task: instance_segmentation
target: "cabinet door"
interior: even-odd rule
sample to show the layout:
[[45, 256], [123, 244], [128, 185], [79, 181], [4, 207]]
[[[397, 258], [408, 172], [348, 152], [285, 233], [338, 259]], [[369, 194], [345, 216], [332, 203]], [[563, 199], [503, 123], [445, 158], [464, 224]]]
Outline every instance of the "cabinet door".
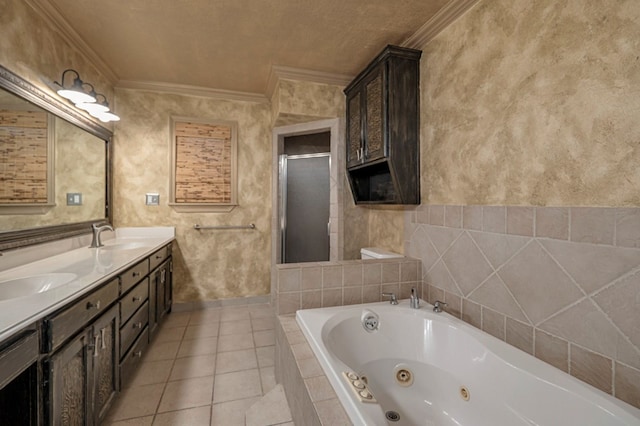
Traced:
[[49, 403], [47, 424], [59, 426], [79, 426], [92, 424], [90, 413], [90, 395], [91, 379], [88, 373], [91, 369], [92, 358], [88, 352], [90, 337], [88, 332], [84, 332], [74, 339], [48, 360], [48, 369], [49, 385], [47, 393]]
[[94, 369], [93, 372], [94, 383], [93, 390], [93, 411], [95, 424], [100, 424], [105, 417], [112, 400], [115, 396], [117, 391], [118, 378], [119, 344], [119, 315], [118, 306], [116, 305], [96, 321], [93, 326], [92, 331], [93, 340], [96, 344], [92, 352]]
[[362, 115], [361, 111], [362, 105], [362, 95], [360, 90], [356, 90], [347, 96], [347, 129], [346, 142], [347, 148], [346, 157], [347, 167], [358, 166], [362, 160], [361, 156], [362, 140]]
[[158, 284], [160, 277], [160, 269], [158, 268], [151, 273], [149, 277], [149, 318], [148, 322], [149, 336], [149, 342], [155, 334], [156, 328], [158, 323], [159, 313], [157, 310]]
[[365, 107], [364, 150], [364, 162], [368, 162], [377, 160], [386, 156], [385, 135], [385, 124], [386, 126], [385, 113], [383, 75], [382, 66], [375, 70], [371, 75], [364, 83], [365, 103]]
[[172, 260], [169, 260], [167, 267], [166, 277], [165, 282], [165, 308], [167, 312], [171, 312], [172, 302], [172, 292], [173, 284], [172, 276], [173, 270], [173, 264]]

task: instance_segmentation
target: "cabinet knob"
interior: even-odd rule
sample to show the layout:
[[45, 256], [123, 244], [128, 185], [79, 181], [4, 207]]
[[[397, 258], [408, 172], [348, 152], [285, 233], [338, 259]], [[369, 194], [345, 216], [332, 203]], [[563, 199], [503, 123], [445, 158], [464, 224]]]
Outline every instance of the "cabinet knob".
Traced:
[[141, 329], [142, 327], [142, 322], [137, 322], [132, 325], [133, 329]]
[[142, 351], [140, 350], [141, 351], [137, 351], [132, 353], [132, 357], [139, 357], [139, 359], [142, 355]]
[[132, 299], [133, 302], [138, 302], [142, 300], [140, 296], [134, 296]]
[[106, 341], [105, 337], [106, 327], [100, 330], [100, 336], [102, 344], [101, 345], [101, 349], [106, 349]]
[[95, 337], [94, 335], [94, 343], [93, 348], [94, 352], [93, 353], [93, 357], [97, 357], [99, 356], [98, 347], [98, 340], [100, 339], [100, 335], [96, 335]]
[[87, 301], [86, 309], [89, 310], [94, 308], [96, 309], [100, 309], [100, 307], [101, 303], [99, 299], [98, 301], [94, 303], [90, 301], [88, 303]]
[[156, 254], [155, 257], [157, 259], [162, 259], [163, 257], [162, 255], [158, 254]]
[[132, 274], [132, 278], [133, 277], [135, 278], [140, 276], [142, 274], [139, 272], [133, 272]]

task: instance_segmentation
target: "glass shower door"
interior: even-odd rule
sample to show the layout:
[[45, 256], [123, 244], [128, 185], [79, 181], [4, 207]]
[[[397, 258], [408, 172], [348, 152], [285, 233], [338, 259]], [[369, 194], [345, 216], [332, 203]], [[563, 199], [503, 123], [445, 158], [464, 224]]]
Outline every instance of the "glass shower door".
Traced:
[[281, 156], [281, 176], [282, 206], [281, 210], [282, 256], [282, 262], [289, 263], [324, 261], [329, 261], [329, 231], [330, 157], [329, 153], [317, 154]]

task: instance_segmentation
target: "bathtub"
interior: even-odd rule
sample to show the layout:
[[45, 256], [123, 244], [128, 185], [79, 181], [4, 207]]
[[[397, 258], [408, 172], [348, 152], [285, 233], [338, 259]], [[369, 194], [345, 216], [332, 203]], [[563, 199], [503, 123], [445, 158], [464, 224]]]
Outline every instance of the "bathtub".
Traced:
[[567, 426], [580, 425], [640, 425], [640, 410], [588, 385], [557, 369], [445, 313], [433, 313], [431, 305], [422, 301], [420, 309], [410, 309], [407, 299], [394, 306], [387, 302], [297, 311], [296, 319], [354, 425], [492, 426], [539, 425]]

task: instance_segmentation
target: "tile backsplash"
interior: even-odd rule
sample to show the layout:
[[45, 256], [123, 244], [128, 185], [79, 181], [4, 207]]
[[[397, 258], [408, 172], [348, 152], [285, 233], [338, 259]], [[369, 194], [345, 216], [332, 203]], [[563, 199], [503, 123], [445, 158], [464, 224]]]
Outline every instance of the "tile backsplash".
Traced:
[[448, 303], [448, 312], [592, 385], [640, 408], [640, 209], [628, 208], [472, 206], [423, 206], [405, 214], [405, 255], [422, 260], [423, 293], [429, 301], [442, 300]]

